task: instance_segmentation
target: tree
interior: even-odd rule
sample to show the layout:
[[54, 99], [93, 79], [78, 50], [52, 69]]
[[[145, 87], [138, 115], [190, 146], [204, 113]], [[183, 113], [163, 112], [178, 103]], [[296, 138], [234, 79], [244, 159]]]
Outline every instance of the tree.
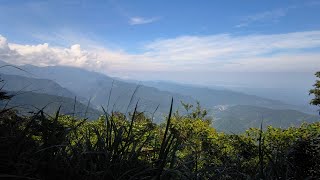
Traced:
[[[312, 86], [314, 86], [314, 89], [312, 89], [309, 91], [309, 95], [313, 94], [315, 96], [310, 102], [310, 104], [317, 106], [320, 106], [320, 80], [316, 80], [316, 83]], [[316, 77], [320, 78], [320, 71], [315, 73]]]
[[[184, 103], [181, 100], [181, 103], [184, 108], [187, 112], [187, 113], [186, 117], [196, 119], [196, 118], [208, 121], [212, 121], [212, 119], [208, 117], [206, 117], [208, 113], [208, 111], [207, 110], [202, 108], [199, 101], [196, 102], [196, 106], [194, 107], [192, 104]], [[193, 110], [190, 112], [188, 111]], [[195, 109], [192, 109], [193, 108]]]

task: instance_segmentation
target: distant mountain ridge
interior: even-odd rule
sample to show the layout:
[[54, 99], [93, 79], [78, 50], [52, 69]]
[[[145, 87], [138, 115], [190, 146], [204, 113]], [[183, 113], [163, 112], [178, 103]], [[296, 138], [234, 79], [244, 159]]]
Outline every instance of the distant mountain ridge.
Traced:
[[283, 109], [279, 110], [262, 107], [253, 106], [247, 105], [239, 105], [227, 107], [223, 109], [216, 108], [213, 113], [215, 118], [213, 124], [214, 127], [221, 131], [232, 133], [239, 133], [244, 131], [251, 127], [260, 127], [262, 122], [264, 128], [271, 125], [271, 126], [276, 127], [287, 128], [291, 126], [299, 126], [302, 122], [311, 123], [320, 120], [320, 117], [315, 115], [311, 115], [294, 110]]
[[0, 109], [7, 108], [13, 108], [18, 110], [20, 114], [26, 115], [40, 111], [38, 110], [43, 110], [46, 114], [50, 115], [54, 115], [58, 110], [60, 106], [60, 114], [70, 115], [81, 118], [88, 118], [92, 120], [96, 119], [103, 113], [99, 111], [81, 103], [71, 98], [58, 96], [39, 93], [22, 91], [18, 93], [16, 92], [7, 92], [10, 94], [14, 95], [10, 100], [4, 101], [0, 101]]
[[[200, 101], [201, 106], [208, 109], [209, 115], [215, 118], [213, 125], [219, 130], [230, 132], [241, 132], [249, 126], [259, 127], [260, 123], [257, 114], [267, 114], [268, 118], [266, 125], [271, 124], [276, 126], [286, 127], [297, 124], [302, 122], [301, 118], [305, 117], [308, 122], [319, 120], [314, 116], [297, 111], [299, 107], [284, 103], [280, 101], [274, 100], [223, 89], [213, 89], [204, 87], [162, 82], [143, 82], [139, 84], [135, 82], [129, 82], [116, 78], [112, 78], [103, 74], [72, 67], [57, 66], [39, 67], [30, 65], [18, 66], [29, 73], [10, 67], [0, 69], [0, 73], [12, 81], [16, 82], [15, 78], [23, 78], [16, 81], [25, 81], [23, 79], [39, 84], [45, 84], [43, 89], [50, 87], [53, 91], [48, 90], [41, 92], [58, 96], [68, 96], [70, 102], [70, 96], [76, 95], [90, 101], [95, 109], [101, 109], [102, 106], [109, 111], [113, 110], [125, 113], [132, 111], [138, 102], [138, 111], [143, 112], [150, 116], [154, 114], [155, 120], [159, 122], [168, 114], [171, 98], [174, 97], [174, 110], [178, 110], [183, 113], [184, 109], [181, 105], [180, 101], [191, 104], [195, 104], [197, 100]], [[18, 102], [24, 102], [27, 98], [23, 98]], [[37, 93], [35, 97], [41, 97]], [[19, 88], [14, 86], [16, 91]], [[99, 110], [95, 112], [101, 113]], [[61, 92], [60, 94], [54, 93]]]
[[[99, 73], [87, 71], [82, 69], [70, 67], [58, 66], [39, 67], [30, 65], [18, 66], [27, 72], [12, 68], [1, 69], [0, 73], [8, 74], [12, 74], [35, 78], [39, 77], [55, 81], [63, 87], [75, 93], [79, 96], [89, 99], [92, 105], [99, 109], [102, 106], [111, 110], [123, 112], [127, 112], [132, 111], [136, 103], [138, 102], [138, 110], [146, 113], [150, 115], [155, 112], [155, 117], [162, 118], [168, 113], [171, 99], [174, 96], [174, 106], [176, 110], [181, 106], [180, 101], [194, 104], [196, 102], [192, 97], [181, 95], [177, 93], [162, 91], [155, 88], [137, 84], [120, 81]], [[110, 101], [109, 99], [110, 91], [111, 91]]]
[[[116, 78], [112, 78], [106, 75], [77, 68], [71, 67], [57, 66], [39, 67], [31, 65], [18, 66], [19, 67], [39, 77], [52, 80], [75, 93], [88, 99], [91, 98], [93, 104], [99, 106], [106, 103], [111, 87], [114, 89], [113, 93], [115, 93], [113, 99], [119, 95], [127, 95], [131, 96], [138, 83], [134, 82], [126, 82], [123, 80]], [[287, 108], [288, 104], [278, 101], [237, 92], [224, 89], [213, 89], [202, 87], [183, 85], [175, 83], [157, 82], [141, 82], [139, 90], [137, 92], [137, 97], [143, 98], [149, 94], [144, 91], [152, 92], [151, 94], [153, 95], [161, 96], [164, 92], [170, 96], [174, 96], [175, 98], [194, 103], [196, 100], [200, 101], [203, 106], [208, 107], [212, 107], [218, 105], [230, 104], [235, 105], [250, 105], [280, 108]], [[17, 70], [3, 70], [3, 73], [10, 74], [16, 74], [26, 76], [30, 76], [30, 74]], [[147, 98], [153, 101], [154, 96], [151, 96]], [[145, 93], [140, 95], [140, 91]], [[87, 94], [91, 94], [91, 97]], [[153, 92], [159, 93], [155, 94]]]
[[258, 106], [275, 109], [291, 109], [300, 110], [300, 107], [293, 105], [287, 104], [280, 101], [247, 94], [226, 89], [221, 88], [217, 89], [210, 88], [206, 87], [196, 86], [191, 85], [159, 81], [149, 81], [147, 82], [143, 82], [144, 85], [155, 87], [161, 90], [172, 92], [176, 92], [184, 95], [191, 96], [197, 100], [200, 101], [203, 106], [208, 107], [213, 107], [219, 105], [245, 105]]
[[62, 87], [54, 81], [46, 79], [42, 79], [30, 78], [22, 76], [16, 75], [9, 75], [0, 73], [0, 78], [4, 81], [0, 83], [0, 84], [3, 88], [3, 90], [10, 91], [31, 91], [36, 93], [40, 93], [59, 96], [73, 98], [77, 96], [76, 94], [67, 89]]

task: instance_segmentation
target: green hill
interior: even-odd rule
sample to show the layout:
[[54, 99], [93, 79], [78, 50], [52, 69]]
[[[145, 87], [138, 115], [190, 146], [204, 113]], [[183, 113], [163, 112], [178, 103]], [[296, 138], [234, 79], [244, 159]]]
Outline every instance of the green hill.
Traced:
[[278, 110], [262, 107], [253, 106], [245, 105], [236, 105], [236, 106], [216, 108], [213, 113], [215, 117], [213, 124], [215, 128], [221, 131], [227, 132], [236, 133], [242, 132], [251, 127], [260, 127], [262, 121], [263, 119], [263, 124], [264, 128], [270, 125], [274, 127], [288, 128], [288, 127], [301, 125], [301, 123], [306, 122], [310, 123], [315, 122], [320, 120], [319, 116], [311, 115], [294, 110], [286, 110], [284, 109]]
[[13, 108], [19, 111], [19, 113], [26, 115], [36, 112], [39, 110], [44, 108], [44, 112], [50, 115], [54, 115], [61, 105], [60, 113], [68, 115], [73, 115], [73, 114], [77, 117], [93, 119], [97, 119], [101, 113], [100, 111], [91, 108], [77, 101], [76, 104], [74, 99], [70, 98], [52, 95], [38, 93], [30, 92], [23, 92], [16, 93], [18, 92], [9, 92], [9, 94], [15, 95], [11, 100], [5, 101], [0, 101], [0, 108], [2, 109], [5, 107], [9, 108]]
[[52, 80], [44, 79], [39, 79], [15, 75], [1, 74], [0, 72], [0, 79], [3, 80], [0, 84], [2, 87], [3, 85], [3, 90], [10, 91], [33, 91], [31, 92], [46, 94], [59, 96], [73, 98], [77, 95], [69, 90], [60, 86], [60, 85]]

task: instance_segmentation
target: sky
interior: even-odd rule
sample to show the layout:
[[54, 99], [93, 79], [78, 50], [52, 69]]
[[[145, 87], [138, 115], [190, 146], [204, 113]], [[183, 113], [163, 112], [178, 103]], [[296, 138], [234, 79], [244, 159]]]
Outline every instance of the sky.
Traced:
[[320, 0], [272, 0], [264, 1], [244, 0], [240, 1], [236, 0], [144, 0], [127, 1], [119, 0], [0, 0], [0, 60], [19, 65], [24, 64], [31, 64], [39, 66], [60, 65], [78, 67], [122, 78], [144, 80], [164, 80], [207, 83], [218, 82], [212, 76], [218, 74], [244, 74], [244, 80], [252, 77], [252, 73], [307, 73], [313, 75], [315, 71], [320, 71]]

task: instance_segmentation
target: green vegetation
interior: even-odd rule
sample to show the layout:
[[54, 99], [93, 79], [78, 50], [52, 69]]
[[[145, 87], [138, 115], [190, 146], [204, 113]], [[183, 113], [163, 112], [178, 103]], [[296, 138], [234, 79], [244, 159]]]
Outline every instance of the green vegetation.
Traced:
[[165, 124], [155, 125], [151, 119], [140, 112], [134, 111], [128, 115], [115, 112], [101, 116], [98, 120], [89, 122], [84, 119], [76, 119], [72, 116], [60, 115], [59, 110], [54, 117], [46, 116], [41, 110], [30, 117], [21, 117], [11, 110], [1, 112], [0, 128], [1, 136], [0, 176], [4, 178], [67, 179], [300, 179], [310, 177], [315, 178], [320, 177], [320, 123], [303, 124], [299, 127], [294, 127], [287, 129], [282, 129], [269, 127], [264, 131], [260, 129], [249, 129], [244, 134], [232, 135], [217, 132], [211, 125], [211, 119], [206, 118], [206, 111], [202, 110], [200, 106], [193, 108], [185, 104], [188, 109], [189, 113], [181, 116], [178, 112], [172, 113], [172, 105]]
[[[316, 80], [316, 83], [312, 86], [314, 86], [314, 89], [311, 89], [309, 93], [314, 95], [315, 96], [314, 99], [312, 99], [310, 103], [313, 105], [315, 105], [320, 106], [320, 80]], [[320, 78], [320, 71], [316, 73], [315, 72], [316, 77]]]
[[[227, 134], [217, 131], [212, 125], [212, 119], [207, 117], [207, 111], [201, 108], [200, 103], [195, 106], [181, 103], [187, 113], [181, 114], [177, 111], [173, 111], [173, 99], [165, 122], [161, 124], [154, 124], [152, 116], [148, 116], [142, 112], [137, 111], [138, 102], [135, 106], [133, 112], [126, 114], [102, 108], [105, 114], [93, 121], [71, 115], [64, 115], [60, 106], [54, 116], [47, 115], [42, 109], [29, 116], [22, 116], [12, 109], [1, 109], [0, 114], [0, 177], [15, 179], [167, 179], [320, 179], [320, 122], [304, 123], [299, 126], [285, 129], [270, 127], [263, 128], [263, 122], [260, 122], [260, 128], [251, 128], [240, 134]], [[5, 92], [0, 91], [0, 101], [8, 100], [13, 98]]]

